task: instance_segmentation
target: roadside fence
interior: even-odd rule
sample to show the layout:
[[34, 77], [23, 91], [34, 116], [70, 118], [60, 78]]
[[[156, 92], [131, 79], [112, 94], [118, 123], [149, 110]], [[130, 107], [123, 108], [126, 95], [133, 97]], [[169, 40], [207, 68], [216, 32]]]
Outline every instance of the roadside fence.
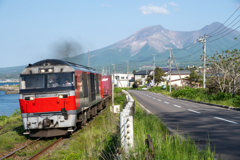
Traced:
[[121, 143], [121, 147], [124, 148], [124, 152], [127, 153], [129, 153], [129, 149], [134, 147], [133, 130], [133, 115], [135, 111], [135, 102], [134, 100], [128, 92], [124, 90], [121, 91], [126, 95], [127, 102], [128, 102], [125, 107], [120, 114], [120, 129]]

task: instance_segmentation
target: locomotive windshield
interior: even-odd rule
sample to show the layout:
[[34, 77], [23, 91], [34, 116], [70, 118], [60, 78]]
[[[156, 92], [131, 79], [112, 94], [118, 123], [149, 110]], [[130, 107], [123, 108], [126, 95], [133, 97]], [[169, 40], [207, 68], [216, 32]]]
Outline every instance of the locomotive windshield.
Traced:
[[21, 76], [21, 82], [20, 89], [35, 89], [44, 88], [45, 84], [44, 85], [45, 80], [44, 75], [28, 75], [24, 76]]
[[20, 86], [20, 93], [24, 93], [41, 92], [61, 91], [68, 90], [74, 90], [74, 83], [73, 73], [50, 73], [48, 74], [40, 74], [24, 75], [20, 75], [20, 81], [21, 79]]
[[72, 73], [64, 73], [60, 74], [51, 74], [47, 75], [47, 83], [48, 81], [47, 86], [49, 88], [64, 87], [66, 87], [73, 86], [74, 82], [73, 84], [73, 78]]

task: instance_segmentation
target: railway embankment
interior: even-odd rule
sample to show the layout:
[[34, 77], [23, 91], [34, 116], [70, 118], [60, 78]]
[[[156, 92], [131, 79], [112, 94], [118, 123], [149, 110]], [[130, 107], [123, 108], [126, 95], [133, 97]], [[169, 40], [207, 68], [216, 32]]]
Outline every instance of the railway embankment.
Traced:
[[[61, 143], [62, 144], [55, 147], [40, 159], [113, 159], [117, 157], [132, 159], [145, 159], [149, 154], [151, 152], [145, 143], [145, 140], [150, 134], [154, 148], [154, 155], [155, 159], [212, 159], [214, 156], [208, 148], [202, 151], [198, 151], [196, 143], [190, 139], [185, 140], [183, 137], [180, 137], [170, 133], [167, 128], [158, 117], [150, 113], [146, 113], [141, 107], [137, 101], [135, 101], [135, 111], [133, 119], [134, 141], [134, 148], [130, 151], [128, 155], [125, 155], [121, 147], [120, 126], [120, 114], [110, 112], [110, 107], [111, 103], [109, 103], [107, 108], [101, 112], [101, 113], [79, 129], [76, 133], [69, 138], [64, 139]], [[27, 144], [32, 140], [27, 136], [23, 135], [24, 130], [22, 125], [20, 112], [17, 112], [8, 117], [6, 116], [0, 116], [0, 157], [1, 157]], [[35, 145], [30, 146], [21, 151], [17, 152], [14, 158], [22, 159], [26, 159], [32, 156], [42, 148], [52, 143], [56, 139], [43, 139]], [[126, 103], [125, 98], [126, 100], [125, 94], [116, 89], [114, 98], [116, 106], [118, 103], [122, 109]]]
[[5, 86], [0, 86], [0, 90], [3, 91], [5, 91], [5, 94], [19, 94], [19, 85], [3, 85]]

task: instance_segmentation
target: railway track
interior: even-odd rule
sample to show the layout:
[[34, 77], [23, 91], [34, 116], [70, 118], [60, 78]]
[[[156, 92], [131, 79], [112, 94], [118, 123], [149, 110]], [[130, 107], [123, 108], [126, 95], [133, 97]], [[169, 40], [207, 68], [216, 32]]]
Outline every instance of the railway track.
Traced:
[[21, 150], [22, 150], [27, 147], [33, 144], [38, 142], [42, 137], [41, 137], [37, 139], [36, 140], [31, 142], [24, 146], [16, 150], [1, 158], [0, 160], [5, 159], [7, 159], [15, 155], [15, 153]]
[[[44, 148], [39, 152], [34, 155], [27, 160], [34, 160], [38, 159], [47, 152], [62, 141], [63, 139], [63, 137], [58, 138], [56, 141], [55, 141]], [[42, 137], [40, 137], [24, 146], [10, 153], [5, 156], [0, 158], [0, 160], [7, 159], [13, 157], [15, 154], [16, 153], [21, 150], [25, 149], [25, 148], [38, 142], [39, 142], [40, 139], [42, 139]], [[101, 113], [108, 107], [106, 106], [105, 108], [101, 110], [98, 114], [98, 116], [102, 114]], [[76, 129], [72, 134], [73, 136], [76, 132], [77, 134], [77, 131], [80, 129]], [[92, 120], [94, 119], [93, 117]], [[108, 102], [107, 103], [108, 105]]]

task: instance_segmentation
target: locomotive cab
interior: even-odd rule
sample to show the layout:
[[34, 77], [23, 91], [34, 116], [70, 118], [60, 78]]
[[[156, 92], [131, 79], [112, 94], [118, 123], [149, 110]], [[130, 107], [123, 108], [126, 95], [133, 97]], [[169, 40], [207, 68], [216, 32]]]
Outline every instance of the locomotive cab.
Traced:
[[[96, 103], [101, 102], [102, 98], [99, 94], [95, 94], [95, 87], [89, 88], [89, 83], [86, 78], [85, 86], [87, 87], [83, 87], [84, 80], [82, 80], [82, 74], [87, 73], [94, 75], [89, 68], [83, 68], [77, 67], [68, 62], [52, 59], [54, 60], [44, 60], [30, 65], [23, 70], [20, 75], [20, 95], [19, 99], [21, 112], [24, 128], [26, 130], [25, 134], [30, 134], [31, 137], [47, 137], [70, 134], [76, 127], [77, 118], [85, 109]], [[83, 93], [84, 88], [88, 90], [92, 88], [94, 95], [86, 95], [83, 98], [84, 92]], [[88, 101], [95, 96], [95, 99], [91, 102]], [[95, 70], [92, 72], [96, 72]], [[89, 93], [85, 91], [85, 93]]]

